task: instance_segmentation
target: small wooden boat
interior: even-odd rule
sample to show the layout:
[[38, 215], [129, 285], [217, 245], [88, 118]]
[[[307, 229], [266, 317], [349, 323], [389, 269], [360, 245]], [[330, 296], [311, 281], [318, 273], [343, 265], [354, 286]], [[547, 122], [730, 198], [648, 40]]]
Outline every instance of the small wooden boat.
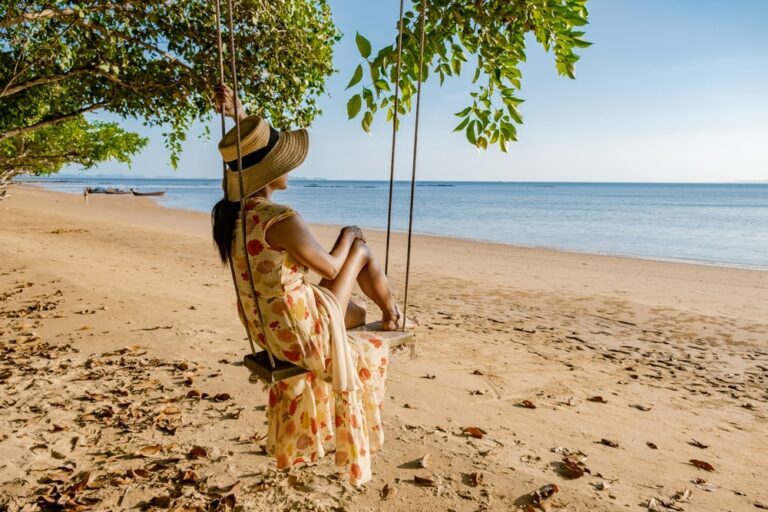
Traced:
[[86, 187], [85, 190], [86, 193], [91, 194], [102, 193], [106, 193], [106, 189], [103, 187]]
[[106, 194], [114, 194], [112, 195], [121, 194], [128, 194], [132, 193], [128, 190], [116, 188], [108, 188], [104, 190]]
[[165, 193], [165, 191], [142, 192], [137, 191], [133, 189], [130, 189], [134, 196], [163, 196]]

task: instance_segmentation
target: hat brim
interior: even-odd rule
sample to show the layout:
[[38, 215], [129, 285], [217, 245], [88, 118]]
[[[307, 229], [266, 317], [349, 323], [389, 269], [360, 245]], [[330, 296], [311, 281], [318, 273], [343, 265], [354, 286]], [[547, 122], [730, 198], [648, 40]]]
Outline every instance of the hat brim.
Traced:
[[240, 184], [240, 177], [238, 172], [227, 169], [224, 184], [227, 199], [234, 202], [252, 195], [257, 192], [276, 179], [289, 172], [302, 164], [308, 153], [309, 141], [308, 132], [304, 129], [281, 132], [279, 140], [274, 147], [261, 162], [246, 168], [242, 172], [242, 190]]

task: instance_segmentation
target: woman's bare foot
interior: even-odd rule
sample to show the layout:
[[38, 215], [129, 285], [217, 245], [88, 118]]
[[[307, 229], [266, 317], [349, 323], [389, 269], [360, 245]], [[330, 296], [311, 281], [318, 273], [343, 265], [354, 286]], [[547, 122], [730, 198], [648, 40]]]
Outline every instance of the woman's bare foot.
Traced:
[[[403, 328], [402, 320], [402, 316], [398, 307], [395, 305], [393, 311], [383, 315], [381, 323], [383, 331], [395, 331]], [[405, 319], [405, 327], [409, 329], [415, 328], [420, 323], [415, 319]]]

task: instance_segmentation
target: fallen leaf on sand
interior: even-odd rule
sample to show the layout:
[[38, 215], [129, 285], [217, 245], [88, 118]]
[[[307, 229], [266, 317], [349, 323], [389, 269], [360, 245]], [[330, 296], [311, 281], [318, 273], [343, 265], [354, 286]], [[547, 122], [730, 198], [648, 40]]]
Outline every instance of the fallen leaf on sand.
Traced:
[[387, 499], [394, 498], [397, 494], [397, 488], [393, 487], [388, 484], [385, 484], [381, 491], [381, 498], [385, 500]]
[[646, 412], [651, 410], [652, 409], [650, 406], [646, 406], [641, 404], [630, 404], [630, 407]]
[[602, 438], [599, 443], [610, 447], [617, 448], [619, 447], [619, 443], [605, 438]]
[[481, 472], [474, 472], [467, 475], [469, 483], [474, 487], [476, 487], [482, 484], [483, 480], [483, 473]]
[[651, 442], [646, 442], [646, 445], [650, 448], [655, 450], [659, 448], [658, 447], [655, 443]]
[[436, 378], [436, 375], [427, 373], [421, 378], [423, 378], [427, 379], [432, 380]]
[[559, 491], [559, 487], [555, 484], [549, 484], [543, 486], [536, 490], [531, 493], [531, 501], [536, 504], [541, 504], [543, 500], [549, 498]]
[[706, 449], [710, 446], [702, 443], [701, 442], [694, 439], [692, 439], [687, 443], [698, 448], [705, 449]]
[[90, 481], [91, 472], [85, 471], [73, 477], [69, 484], [63, 492], [63, 494], [76, 494], [86, 489]]
[[149, 505], [160, 508], [169, 508], [171, 503], [171, 496], [155, 496], [150, 500]]
[[711, 472], [715, 471], [715, 470], [714, 466], [707, 462], [700, 460], [695, 459], [691, 459], [689, 462], [694, 466], [700, 469], [705, 470]]
[[159, 445], [147, 445], [134, 452], [134, 457], [150, 457], [156, 455], [161, 452], [163, 446]]
[[425, 477], [415, 476], [414, 475], [414, 480], [415, 484], [420, 486], [427, 487], [437, 487], [437, 483], [434, 479]]
[[207, 457], [207, 450], [200, 446], [194, 446], [187, 455], [187, 459], [193, 460]]
[[221, 402], [230, 400], [233, 397], [227, 393], [221, 393], [214, 395], [213, 400], [217, 402]]
[[599, 396], [594, 396], [587, 399], [587, 400], [591, 402], [607, 404], [608, 403], [603, 397], [598, 395]]
[[225, 486], [212, 486], [208, 488], [207, 492], [209, 495], [214, 494], [224, 494], [228, 493], [234, 489], [240, 482], [240, 480], [238, 480], [233, 483]]
[[558, 470], [559, 474], [566, 478], [572, 479], [579, 478], [585, 475], [585, 473], [591, 473], [582, 462], [573, 457], [564, 457], [559, 465]]
[[193, 484], [197, 482], [199, 478], [195, 472], [191, 470], [183, 470], [185, 471], [180, 471], [176, 479], [183, 484]]
[[481, 376], [485, 374], [481, 371], [476, 369], [472, 373], [473, 375], [477, 375]]
[[536, 407], [531, 401], [527, 400], [523, 400], [521, 403], [521, 406], [525, 408], [531, 409], [535, 409]]
[[483, 438], [486, 432], [478, 427], [465, 427], [462, 431], [462, 433], [468, 436], [476, 438], [481, 439]]

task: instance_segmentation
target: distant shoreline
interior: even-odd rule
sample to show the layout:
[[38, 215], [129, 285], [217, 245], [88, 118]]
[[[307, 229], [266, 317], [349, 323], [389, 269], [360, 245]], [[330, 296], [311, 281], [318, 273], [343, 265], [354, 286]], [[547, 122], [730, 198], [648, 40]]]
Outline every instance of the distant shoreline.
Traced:
[[[621, 252], [607, 252], [580, 250], [558, 247], [532, 244], [504, 242], [477, 237], [472, 237], [457, 235], [448, 235], [437, 233], [418, 231], [414, 231], [415, 235], [428, 238], [454, 240], [464, 242], [471, 242], [508, 247], [517, 249], [551, 251], [587, 256], [612, 257], [653, 262], [693, 265], [729, 269], [736, 269], [768, 272], [768, 266], [755, 265], [699, 259], [666, 257], [657, 256], [653, 257]], [[140, 199], [148, 199], [158, 207], [176, 211], [200, 214], [200, 210], [166, 205], [160, 202], [154, 197], [143, 197]], [[65, 194], [71, 197], [72, 193], [47, 189], [34, 183], [28, 183], [32, 186], [54, 194]], [[312, 225], [328, 228], [337, 228], [338, 224], [312, 222]], [[364, 229], [380, 232], [386, 231], [379, 227], [361, 225]], [[392, 233], [405, 234], [404, 230], [393, 229]], [[111, 199], [121, 196], [106, 196]]]

